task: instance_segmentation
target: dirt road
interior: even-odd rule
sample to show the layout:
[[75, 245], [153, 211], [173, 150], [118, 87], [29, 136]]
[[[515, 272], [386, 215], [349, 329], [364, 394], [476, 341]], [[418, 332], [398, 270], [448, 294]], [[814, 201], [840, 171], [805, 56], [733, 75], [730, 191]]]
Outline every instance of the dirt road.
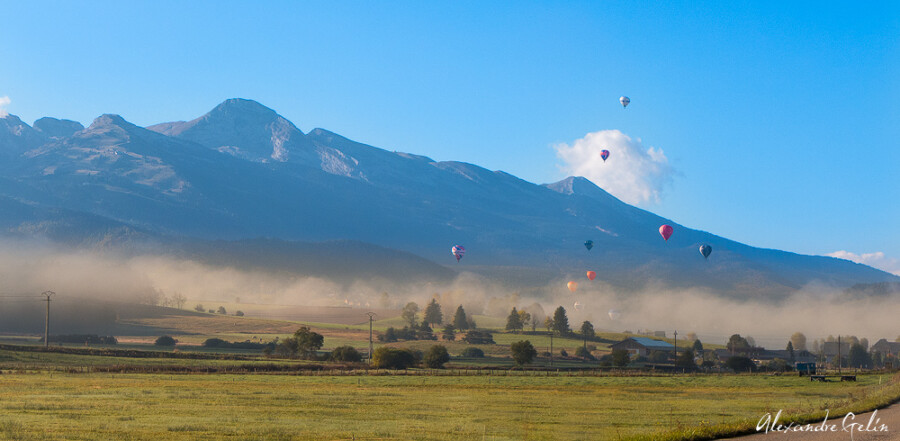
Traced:
[[[830, 415], [824, 425], [829, 431], [807, 432], [786, 430], [776, 431], [771, 430], [765, 434], [765, 420], [762, 421], [762, 433], [733, 438], [730, 440], [767, 441], [765, 440], [796, 441], [816, 440], [827, 441], [882, 441], [893, 440], [900, 441], [900, 402], [884, 409], [851, 417], [843, 415]], [[810, 425], [821, 429], [823, 425], [821, 421]], [[776, 418], [773, 414], [771, 422]], [[882, 432], [882, 427], [887, 430]]]

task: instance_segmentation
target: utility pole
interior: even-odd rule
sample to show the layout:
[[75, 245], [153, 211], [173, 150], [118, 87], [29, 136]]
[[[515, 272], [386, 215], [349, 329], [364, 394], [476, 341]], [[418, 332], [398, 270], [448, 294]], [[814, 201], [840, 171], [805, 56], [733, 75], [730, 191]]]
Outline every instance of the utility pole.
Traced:
[[372, 363], [373, 347], [373, 324], [374, 318], [377, 314], [373, 312], [367, 312], [366, 314], [369, 318], [370, 329], [369, 342], [369, 346], [368, 361], [370, 365]]
[[842, 336], [838, 335], [838, 354], [837, 358], [838, 366], [838, 373], [840, 376], [841, 372], [841, 361], [842, 363], [841, 356], [841, 337]]
[[552, 368], [553, 358], [553, 331], [550, 331], [550, 365]]
[[56, 294], [52, 291], [45, 291], [40, 295], [46, 296], [47, 307], [46, 311], [45, 326], [45, 333], [44, 337], [45, 341], [45, 348], [49, 348], [49, 327], [50, 311], [50, 307], [51, 297]]
[[677, 362], [678, 358], [677, 349], [677, 330], [675, 330], [674, 333], [674, 348], [675, 364], [677, 370]]

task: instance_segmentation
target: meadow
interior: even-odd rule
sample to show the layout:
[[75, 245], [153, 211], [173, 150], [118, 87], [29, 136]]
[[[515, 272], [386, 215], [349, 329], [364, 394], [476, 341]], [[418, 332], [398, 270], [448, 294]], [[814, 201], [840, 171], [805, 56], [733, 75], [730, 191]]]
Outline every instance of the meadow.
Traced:
[[834, 411], [852, 405], [899, 395], [898, 382], [886, 375], [863, 375], [857, 383], [818, 383], [802, 377], [763, 375], [594, 376], [520, 372], [514, 375], [446, 376], [405, 375], [351, 376], [283, 375], [203, 375], [20, 373], [6, 372], [0, 376], [0, 438], [15, 440], [286, 440], [387, 439], [450, 440], [465, 439], [514, 440], [632, 439], [666, 437], [681, 439], [751, 428], [765, 412], [784, 409], [787, 414], [815, 413], [827, 408]]

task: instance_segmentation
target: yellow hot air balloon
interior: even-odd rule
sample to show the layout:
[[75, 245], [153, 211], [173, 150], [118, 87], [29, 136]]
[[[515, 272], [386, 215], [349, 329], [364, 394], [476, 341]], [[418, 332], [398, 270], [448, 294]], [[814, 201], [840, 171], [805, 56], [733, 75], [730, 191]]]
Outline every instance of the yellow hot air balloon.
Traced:
[[575, 292], [577, 289], [578, 284], [574, 281], [570, 281], [567, 285], [568, 288], [571, 292]]

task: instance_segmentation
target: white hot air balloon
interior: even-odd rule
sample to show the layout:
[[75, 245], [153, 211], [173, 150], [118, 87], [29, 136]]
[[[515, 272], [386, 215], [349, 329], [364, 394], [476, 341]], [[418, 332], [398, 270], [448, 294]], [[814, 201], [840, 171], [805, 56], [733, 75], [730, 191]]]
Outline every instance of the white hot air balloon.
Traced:
[[621, 316], [621, 312], [620, 312], [616, 309], [613, 309], [609, 310], [608, 315], [609, 316], [611, 320], [618, 320]]
[[621, 96], [619, 100], [620, 102], [623, 106], [623, 108], [627, 108], [630, 102], [630, 99], [626, 96]]
[[577, 301], [573, 304], [575, 310], [579, 310], [583, 309], [583, 304]]

